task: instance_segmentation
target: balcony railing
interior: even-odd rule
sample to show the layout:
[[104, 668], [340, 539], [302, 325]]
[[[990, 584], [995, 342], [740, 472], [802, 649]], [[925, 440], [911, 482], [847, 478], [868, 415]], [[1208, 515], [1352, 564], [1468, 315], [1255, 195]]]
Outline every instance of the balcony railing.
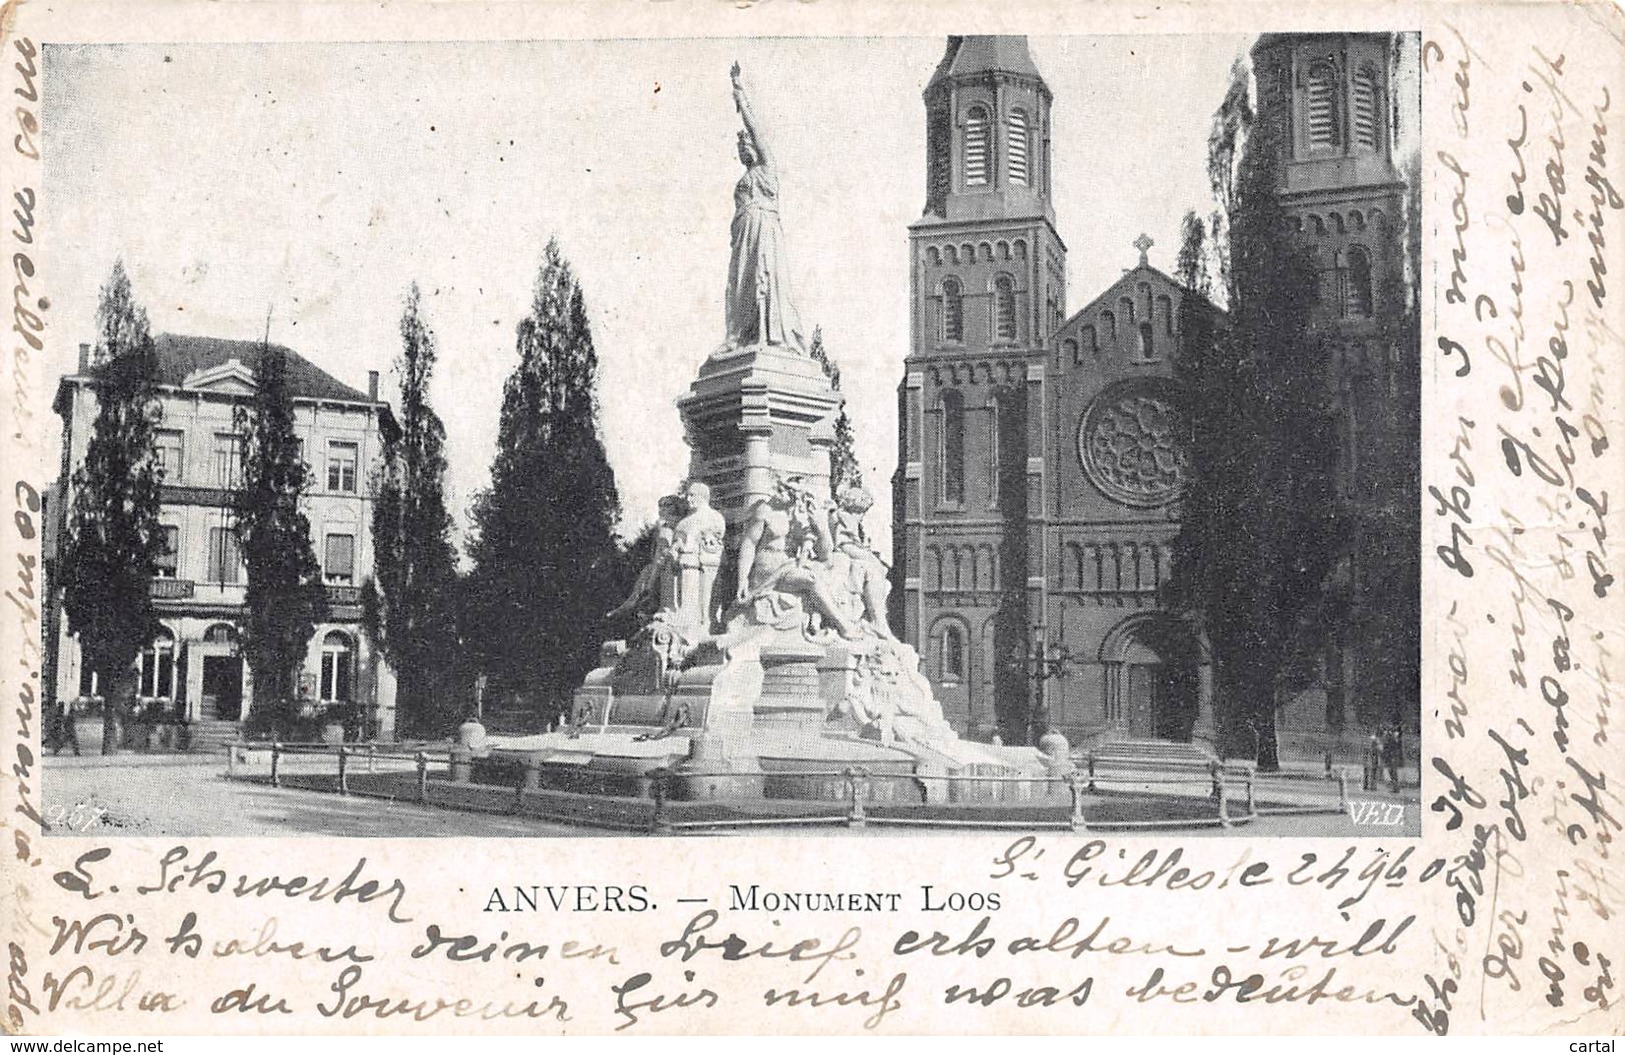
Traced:
[[359, 605], [361, 601], [361, 588], [357, 586], [328, 584], [325, 588], [327, 602], [332, 605]]
[[195, 595], [195, 586], [194, 581], [160, 577], [150, 580], [150, 596], [154, 599], [167, 600], [190, 599]]

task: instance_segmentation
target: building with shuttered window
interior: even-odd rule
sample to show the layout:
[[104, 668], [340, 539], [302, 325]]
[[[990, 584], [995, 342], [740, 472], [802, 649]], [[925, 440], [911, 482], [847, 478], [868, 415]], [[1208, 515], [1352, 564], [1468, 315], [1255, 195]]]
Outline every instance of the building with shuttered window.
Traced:
[[[166, 546], [150, 588], [162, 630], [139, 657], [138, 695], [144, 704], [194, 724], [194, 744], [233, 735], [250, 714], [254, 674], [237, 649], [247, 575], [232, 526], [232, 493], [241, 481], [240, 447], [233, 414], [253, 398], [262, 343], [165, 334], [156, 337], [158, 402], [161, 414], [154, 449], [163, 475], [159, 522]], [[314, 704], [360, 704], [368, 732], [390, 736], [394, 726], [394, 676], [363, 629], [361, 586], [371, 575], [372, 484], [386, 435], [398, 429], [389, 407], [377, 398], [378, 373], [370, 372], [366, 393], [346, 385], [285, 348], [297, 435], [310, 480], [302, 503], [327, 591], [328, 618], [317, 626], [300, 672], [299, 695]], [[72, 476], [84, 458], [96, 417], [97, 370], [82, 344], [78, 371], [61, 380], [53, 407], [62, 420], [62, 464], [54, 512], [62, 532], [72, 508]], [[102, 678], [84, 663], [67, 619], [58, 618], [53, 636], [56, 699], [99, 696]]]

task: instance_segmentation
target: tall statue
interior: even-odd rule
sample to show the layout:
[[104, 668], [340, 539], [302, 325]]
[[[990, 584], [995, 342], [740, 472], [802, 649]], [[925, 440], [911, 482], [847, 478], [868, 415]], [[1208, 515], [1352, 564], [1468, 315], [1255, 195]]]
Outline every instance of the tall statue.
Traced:
[[728, 348], [758, 345], [779, 345], [804, 350], [800, 319], [790, 296], [788, 256], [778, 209], [779, 181], [770, 148], [743, 84], [738, 62], [731, 69], [734, 100], [744, 126], [738, 137], [738, 152], [745, 169], [734, 190], [736, 209], [731, 228], [731, 256], [726, 303]]

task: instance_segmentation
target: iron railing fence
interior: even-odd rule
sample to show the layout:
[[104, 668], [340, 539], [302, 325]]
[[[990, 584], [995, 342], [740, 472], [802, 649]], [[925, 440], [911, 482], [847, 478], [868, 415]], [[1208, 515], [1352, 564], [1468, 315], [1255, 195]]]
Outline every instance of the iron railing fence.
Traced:
[[[1336, 773], [1337, 803], [1260, 803], [1259, 792], [1269, 779], [1248, 768], [1212, 763], [1206, 773], [1109, 773], [1091, 759], [1087, 769], [1060, 775], [995, 776], [881, 772], [859, 765], [820, 769], [655, 769], [645, 774], [649, 796], [590, 794], [540, 786], [538, 763], [526, 760], [508, 785], [446, 779], [434, 771], [450, 772], [458, 756], [444, 747], [275, 742], [226, 744], [228, 778], [266, 781], [281, 786], [415, 802], [422, 805], [529, 816], [562, 823], [653, 833], [802, 826], [930, 828], [1001, 830], [1134, 831], [1235, 827], [1269, 816], [1338, 814], [1348, 810], [1348, 776]], [[839, 782], [840, 798], [688, 798], [674, 793], [679, 785], [706, 780], [750, 781], [767, 779]], [[1179, 817], [1124, 817], [1102, 806], [1127, 804], [1131, 798], [1178, 807]], [[269, 769], [264, 778], [243, 768], [248, 752], [269, 752]], [[995, 786], [1026, 785], [1017, 798], [984, 799]], [[329, 758], [332, 765], [299, 766], [293, 760]], [[1205, 787], [1208, 795], [1166, 790]], [[939, 784], [943, 793], [935, 802], [928, 790]], [[879, 795], [878, 784], [898, 785]]]

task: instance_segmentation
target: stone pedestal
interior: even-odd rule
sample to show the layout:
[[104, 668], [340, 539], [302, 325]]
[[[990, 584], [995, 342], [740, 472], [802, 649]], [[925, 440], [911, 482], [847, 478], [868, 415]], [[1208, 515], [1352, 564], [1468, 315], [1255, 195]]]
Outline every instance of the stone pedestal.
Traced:
[[677, 404], [691, 451], [690, 479], [710, 485], [712, 503], [733, 526], [742, 520], [756, 501], [772, 493], [774, 472], [803, 478], [814, 492], [828, 495], [828, 452], [834, 440], [833, 425], [843, 398], [832, 390], [818, 363], [797, 349], [773, 345], [721, 350], [705, 361], [689, 391]]

